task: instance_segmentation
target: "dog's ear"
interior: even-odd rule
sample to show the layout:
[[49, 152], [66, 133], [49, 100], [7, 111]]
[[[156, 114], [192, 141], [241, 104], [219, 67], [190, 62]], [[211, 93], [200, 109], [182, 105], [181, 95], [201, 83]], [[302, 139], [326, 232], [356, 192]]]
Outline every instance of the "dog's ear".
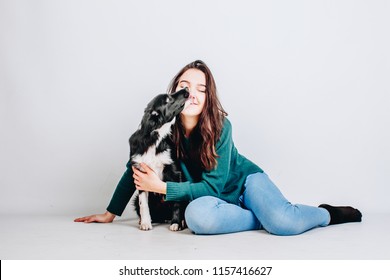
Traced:
[[147, 133], [149, 133], [159, 127], [159, 123], [161, 123], [161, 112], [157, 111], [159, 110], [154, 110], [150, 108], [148, 108], [145, 112], [144, 116], [141, 122], [141, 126], [143, 130]]
[[154, 110], [150, 112], [149, 124], [155, 129], [160, 127], [163, 121], [164, 114], [159, 110]]

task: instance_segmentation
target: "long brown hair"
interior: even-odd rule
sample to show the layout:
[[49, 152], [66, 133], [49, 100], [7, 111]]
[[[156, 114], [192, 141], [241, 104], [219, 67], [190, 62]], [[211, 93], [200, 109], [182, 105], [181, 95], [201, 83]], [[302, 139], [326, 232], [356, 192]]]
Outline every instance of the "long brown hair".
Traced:
[[207, 65], [202, 60], [197, 60], [184, 66], [172, 80], [168, 88], [168, 92], [171, 93], [175, 91], [178, 85], [180, 77], [189, 69], [198, 69], [204, 73], [206, 80], [206, 95], [205, 104], [200, 116], [198, 123], [191, 135], [192, 144], [190, 154], [186, 154], [183, 146], [184, 130], [180, 117], [177, 120], [173, 130], [173, 138], [177, 148], [177, 155], [179, 159], [190, 159], [198, 162], [201, 166], [203, 168], [209, 171], [215, 168], [217, 164], [217, 156], [215, 146], [220, 137], [222, 130], [224, 117], [228, 115], [223, 108], [218, 98], [216, 84], [213, 76]]

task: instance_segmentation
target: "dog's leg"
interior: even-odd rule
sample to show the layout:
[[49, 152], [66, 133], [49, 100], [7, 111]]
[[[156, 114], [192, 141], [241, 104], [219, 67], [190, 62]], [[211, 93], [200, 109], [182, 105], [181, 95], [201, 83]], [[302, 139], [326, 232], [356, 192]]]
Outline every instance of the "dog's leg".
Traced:
[[174, 202], [173, 207], [171, 224], [169, 228], [172, 231], [178, 231], [183, 229], [183, 226], [181, 220], [181, 214], [180, 203], [176, 202]]
[[148, 192], [143, 191], [139, 195], [140, 217], [141, 221], [140, 224], [140, 229], [143, 230], [150, 230], [152, 229], [151, 218], [148, 203]]
[[181, 226], [182, 231], [183, 229], [187, 228], [187, 225], [185, 219], [185, 212], [187, 205], [188, 207], [188, 202], [180, 202], [180, 223], [179, 223]]

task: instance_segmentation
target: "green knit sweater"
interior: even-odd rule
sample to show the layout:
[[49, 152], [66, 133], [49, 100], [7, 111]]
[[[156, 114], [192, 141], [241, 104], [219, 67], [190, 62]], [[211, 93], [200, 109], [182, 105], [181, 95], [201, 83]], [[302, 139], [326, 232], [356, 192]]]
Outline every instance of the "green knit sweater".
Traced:
[[[229, 120], [225, 117], [224, 126], [220, 138], [216, 145], [216, 152], [218, 156], [216, 168], [210, 171], [203, 170], [193, 162], [187, 161], [181, 163], [182, 170], [187, 181], [178, 183], [176, 182], [167, 182], [167, 186], [166, 201], [190, 201], [203, 196], [214, 196], [233, 204], [238, 204], [240, 195], [243, 193], [245, 181], [248, 175], [259, 172], [264, 172], [261, 168], [240, 154], [238, 152], [234, 144], [232, 137], [232, 127]], [[121, 215], [135, 190], [130, 163], [127, 163], [127, 169], [117, 186], [107, 210], [116, 215]], [[188, 148], [189, 143], [185, 143]]]

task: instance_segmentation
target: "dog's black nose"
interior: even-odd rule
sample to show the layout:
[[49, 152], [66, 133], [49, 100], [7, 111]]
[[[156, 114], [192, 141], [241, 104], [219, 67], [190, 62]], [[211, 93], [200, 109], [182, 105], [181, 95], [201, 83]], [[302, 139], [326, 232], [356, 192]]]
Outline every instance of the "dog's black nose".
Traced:
[[185, 90], [184, 97], [187, 98], [189, 97], [189, 91], [188, 87], [185, 87], [184, 90]]

